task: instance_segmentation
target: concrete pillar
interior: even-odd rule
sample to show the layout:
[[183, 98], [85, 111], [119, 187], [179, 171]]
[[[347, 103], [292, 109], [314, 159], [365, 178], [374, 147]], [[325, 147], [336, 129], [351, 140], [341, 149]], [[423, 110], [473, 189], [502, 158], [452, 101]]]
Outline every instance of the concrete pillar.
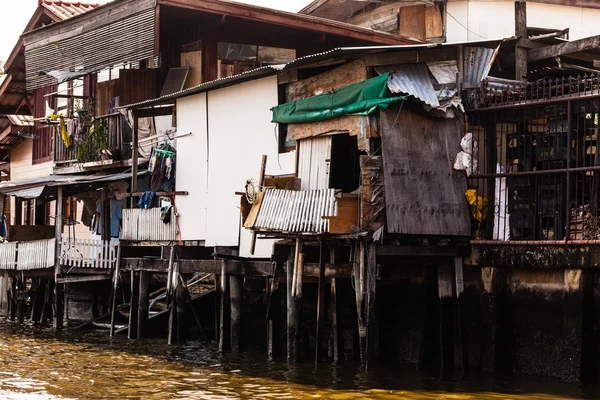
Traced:
[[231, 317], [230, 296], [228, 275], [226, 269], [226, 261], [222, 260], [221, 263], [220, 288], [221, 299], [220, 306], [220, 316], [219, 318], [220, 322], [219, 347], [219, 351], [223, 352], [231, 350]]
[[510, 329], [508, 315], [508, 279], [506, 270], [494, 267], [481, 267], [482, 292], [480, 303], [481, 333], [481, 357], [482, 369], [489, 372], [508, 373], [512, 372], [512, 341], [510, 337]]
[[297, 298], [292, 295], [294, 279], [294, 251], [291, 252], [290, 260], [288, 260], [286, 269], [287, 275], [287, 356], [288, 363], [296, 363], [299, 359], [299, 337], [298, 314], [298, 305]]

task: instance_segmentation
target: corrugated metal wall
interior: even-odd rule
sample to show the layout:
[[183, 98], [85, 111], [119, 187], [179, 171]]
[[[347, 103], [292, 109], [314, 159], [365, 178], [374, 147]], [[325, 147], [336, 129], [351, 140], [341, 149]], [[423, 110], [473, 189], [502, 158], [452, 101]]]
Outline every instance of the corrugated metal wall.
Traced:
[[329, 189], [329, 165], [331, 157], [332, 136], [324, 136], [307, 139], [299, 140], [299, 153], [298, 176], [301, 180], [301, 190]]
[[25, 37], [25, 50], [27, 89], [31, 90], [53, 83], [52, 78], [38, 75], [39, 73], [54, 70], [72, 71], [81, 70], [92, 72], [126, 62], [136, 62], [154, 56], [155, 48], [155, 0], [128, 0], [105, 6], [80, 18], [32, 33]]

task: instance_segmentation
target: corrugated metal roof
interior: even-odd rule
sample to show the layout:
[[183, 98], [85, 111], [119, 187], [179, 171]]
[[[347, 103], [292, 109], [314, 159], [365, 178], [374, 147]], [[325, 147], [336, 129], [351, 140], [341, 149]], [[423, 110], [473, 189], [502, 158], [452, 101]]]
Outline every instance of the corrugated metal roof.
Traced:
[[479, 85], [482, 80], [488, 75], [499, 49], [499, 47], [492, 49], [484, 47], [465, 47], [463, 55], [463, 68], [464, 74], [463, 79], [463, 83], [469, 85]]
[[253, 229], [265, 232], [304, 233], [328, 233], [329, 221], [324, 217], [335, 216], [337, 211], [337, 204], [335, 196], [335, 189], [330, 189], [299, 191], [271, 189], [266, 189]]
[[96, 8], [100, 6], [99, 4], [94, 4], [79, 2], [53, 1], [49, 0], [43, 0], [41, 4], [42, 7], [48, 10], [62, 20], [65, 20], [82, 14], [86, 12]]
[[7, 117], [12, 125], [22, 127], [29, 126], [33, 126], [34, 124], [34, 120], [33, 116], [19, 115], [9, 115], [5, 116]]
[[236, 75], [204, 83], [194, 87], [189, 88], [173, 94], [128, 105], [120, 108], [134, 109], [148, 107], [160, 104], [172, 103], [174, 99], [201, 93], [221, 87], [231, 85], [255, 78], [271, 75], [281, 71], [290, 70], [318, 62], [342, 57], [350, 59], [354, 57], [391, 51], [407, 51], [422, 50], [457, 46], [466, 44], [475, 45], [492, 45], [499, 46], [501, 43], [516, 40], [515, 36], [508, 38], [466, 42], [460, 42], [436, 44], [399, 45], [391, 46], [372, 46], [335, 48], [327, 51], [301, 57], [286, 64], [279, 65], [265, 66]]
[[405, 64], [392, 66], [376, 67], [375, 69], [378, 74], [390, 73], [390, 77], [388, 81], [388, 87], [392, 93], [402, 93], [411, 95], [434, 107], [439, 107], [439, 102], [427, 66], [423, 63], [417, 64]]
[[[133, 174], [129, 173], [120, 173], [108, 175], [104, 174], [88, 175], [51, 175], [27, 179], [4, 182], [0, 183], [0, 194], [28, 199], [39, 198], [42, 194], [51, 195], [53, 191], [48, 189], [60, 186], [92, 185], [130, 179]], [[146, 171], [140, 171], [139, 176], [148, 172]]]

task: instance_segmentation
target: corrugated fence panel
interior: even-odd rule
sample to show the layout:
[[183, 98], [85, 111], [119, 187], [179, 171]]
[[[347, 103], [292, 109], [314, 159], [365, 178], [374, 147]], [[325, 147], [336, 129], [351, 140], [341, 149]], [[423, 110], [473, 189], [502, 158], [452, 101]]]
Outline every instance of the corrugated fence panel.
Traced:
[[326, 233], [329, 227], [328, 220], [323, 217], [335, 216], [336, 208], [335, 189], [324, 189], [305, 191], [296, 191], [272, 189], [266, 189], [260, 210], [255, 223], [254, 228], [260, 231], [302, 233]]
[[161, 219], [161, 208], [153, 208], [151, 209], [124, 209], [122, 215], [122, 222], [123, 226], [122, 233], [122, 239], [129, 241], [172, 241], [177, 240], [178, 231], [174, 209], [171, 209], [171, 223], [165, 224]]
[[54, 83], [53, 79], [39, 74], [50, 70], [94, 72], [111, 66], [128, 62], [136, 62], [154, 56], [155, 36], [155, 0], [129, 0], [110, 5], [72, 21], [68, 21], [54, 28], [48, 28], [25, 36], [26, 77], [28, 90]]
[[54, 267], [55, 239], [47, 239], [49, 240], [44, 240], [29, 242], [22, 242], [17, 244], [17, 270], [27, 270], [51, 268]]
[[16, 243], [4, 242], [6, 243], [0, 243], [0, 270], [14, 270], [15, 268], [17, 245]]
[[331, 152], [332, 136], [324, 136], [307, 139], [299, 140], [299, 158], [298, 175], [301, 180], [301, 189], [306, 190], [325, 189], [329, 188], [329, 164], [331, 157]]

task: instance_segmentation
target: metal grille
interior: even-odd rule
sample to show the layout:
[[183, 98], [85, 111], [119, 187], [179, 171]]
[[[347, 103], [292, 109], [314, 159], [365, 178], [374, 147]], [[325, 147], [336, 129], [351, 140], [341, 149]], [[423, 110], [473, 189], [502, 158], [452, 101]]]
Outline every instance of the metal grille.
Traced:
[[[119, 64], [139, 61], [154, 56], [155, 16], [154, 1], [145, 0], [143, 1], [127, 1], [105, 6], [93, 12], [78, 18], [76, 22], [72, 20], [32, 33], [25, 38], [25, 49], [27, 89], [31, 90], [54, 83], [53, 79], [39, 74], [52, 70], [93, 72]], [[106, 23], [107, 19], [114, 22]]]
[[[580, 96], [564, 94], [566, 98], [556, 102], [557, 89], [561, 93], [566, 87], [553, 85], [551, 91], [546, 95], [550, 100], [545, 101], [541, 98], [508, 107], [488, 105], [490, 108], [469, 112], [470, 128], [478, 145], [472, 149], [479, 166], [477, 172], [469, 180], [469, 187], [476, 190], [481, 202], [487, 202], [487, 217], [480, 222], [472, 218], [473, 233], [480, 239], [522, 241], [600, 240], [600, 203], [598, 198], [600, 187], [600, 159], [598, 155], [598, 123], [600, 115], [600, 96], [590, 96], [588, 89]], [[542, 86], [534, 84], [522, 87], [529, 97]], [[506, 102], [513, 94], [503, 92], [502, 96]], [[582, 83], [584, 79], [578, 78], [565, 81]]]

